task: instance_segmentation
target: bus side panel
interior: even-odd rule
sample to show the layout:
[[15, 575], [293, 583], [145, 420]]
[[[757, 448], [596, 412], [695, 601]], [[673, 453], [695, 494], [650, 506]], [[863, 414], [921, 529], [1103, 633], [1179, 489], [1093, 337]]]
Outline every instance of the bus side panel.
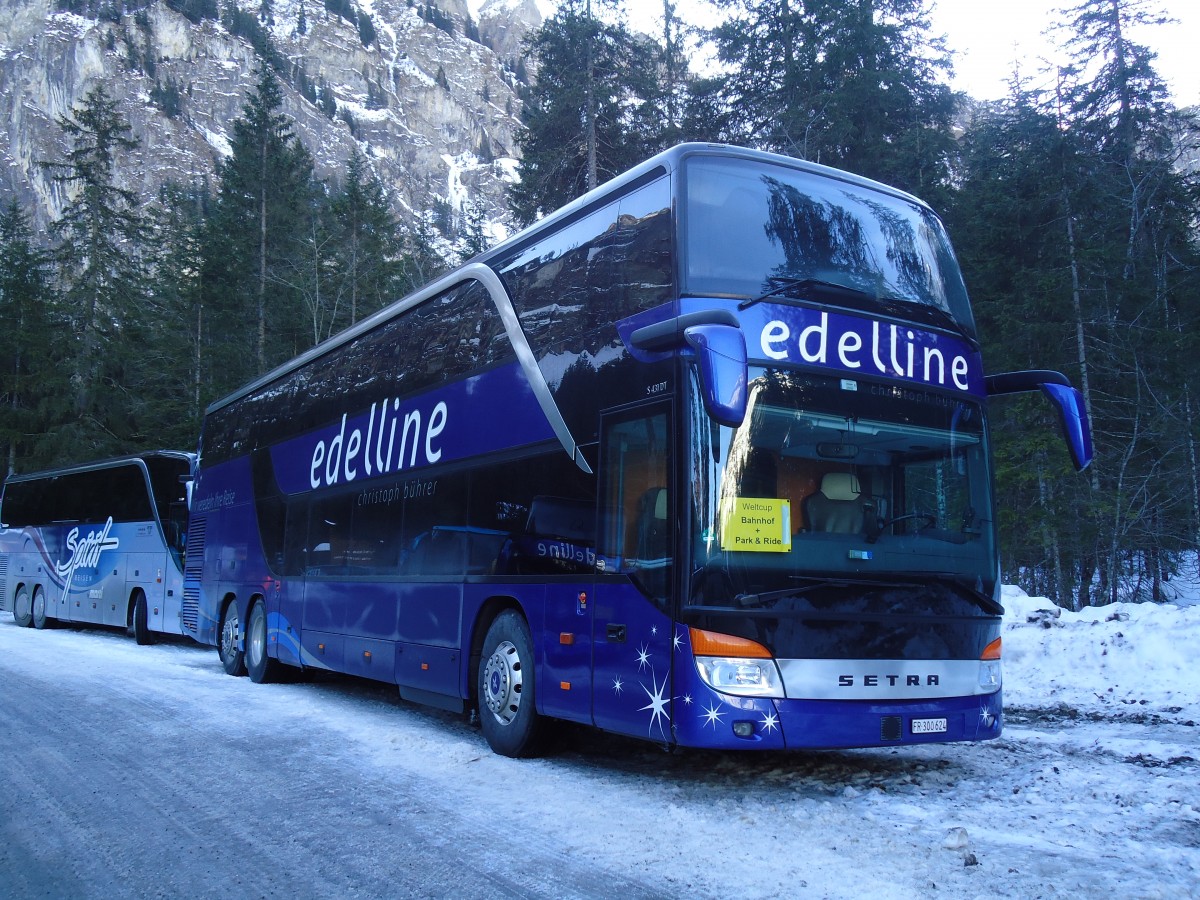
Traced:
[[672, 654], [674, 625], [670, 617], [656, 607], [624, 576], [598, 578], [595, 591], [593, 684], [595, 725], [607, 730], [658, 742], [673, 743], [672, 722], [682, 701], [675, 697], [672, 688]]
[[127, 579], [132, 572], [131, 557], [140, 557], [139, 549], [144, 542], [138, 535], [139, 526], [135, 523], [109, 524], [90, 524], [56, 527], [58, 552], [51, 551], [51, 570], [54, 575], [55, 587], [47, 591], [47, 609], [52, 616], [68, 621], [124, 627], [128, 600]]
[[457, 698], [462, 696], [460, 660], [462, 635], [463, 587], [461, 582], [402, 582], [389, 586], [396, 589], [397, 602], [393, 608], [391, 622], [398, 638], [394, 680], [402, 687]]
[[385, 682], [394, 683], [395, 679], [397, 648], [396, 642], [380, 640], [353, 635], [346, 635], [343, 642], [344, 650], [343, 667], [341, 671], [351, 675]]
[[244, 623], [250, 597], [266, 585], [273, 586], [274, 579], [269, 575], [263, 558], [254, 512], [248, 456], [201, 472], [193, 492], [193, 513], [206, 517], [206, 533], [197, 618], [197, 641], [215, 646], [218, 642], [223, 599], [230, 594], [237, 596], [239, 616]]
[[58, 593], [57, 587], [51, 583], [49, 575], [53, 568], [37, 534], [34, 529], [17, 529], [9, 532], [12, 537], [13, 550], [9, 558], [8, 573], [7, 610], [13, 611], [16, 591], [23, 585], [31, 594], [35, 586], [41, 585], [47, 592], [48, 610], [50, 601], [57, 601]]
[[183, 576], [168, 553], [164, 558], [160, 600], [155, 604], [151, 604], [148, 610], [150, 626], [153, 630], [175, 635], [183, 635], [182, 610], [182, 584]]
[[307, 666], [311, 653], [316, 665], [341, 672], [341, 640], [335, 653], [327, 638], [332, 635], [342, 635], [346, 632], [348, 612], [352, 603], [358, 602], [357, 595], [361, 589], [371, 589], [368, 585], [349, 584], [322, 580], [297, 580], [288, 581], [283, 597], [303, 597], [298, 604], [287, 603], [287, 619], [301, 630], [301, 642], [304, 652], [302, 662]]
[[12, 603], [10, 596], [8, 573], [11, 555], [16, 546], [11, 531], [7, 529], [0, 529], [0, 612], [12, 612]]
[[593, 584], [589, 581], [572, 582], [556, 580], [546, 585], [543, 616], [536, 623], [531, 622], [534, 641], [541, 657], [538, 675], [538, 707], [545, 714], [585, 724], [593, 723], [591, 686], [593, 599]]
[[454, 648], [459, 647], [462, 628], [462, 612], [463, 586], [461, 582], [402, 583], [389, 586], [397, 589], [397, 602], [390, 611], [390, 625], [399, 640], [407, 643]]
[[[178, 571], [167, 553], [156, 546], [161, 540], [154, 525], [138, 526], [139, 542], [147, 546], [146, 552], [130, 553], [128, 560], [125, 615], [128, 613], [128, 604], [135, 590], [140, 589], [146, 598], [147, 616], [147, 626], [153, 631], [177, 634], [181, 633], [178, 611], [179, 590], [175, 583]], [[123, 618], [119, 624], [123, 625], [127, 622]]]

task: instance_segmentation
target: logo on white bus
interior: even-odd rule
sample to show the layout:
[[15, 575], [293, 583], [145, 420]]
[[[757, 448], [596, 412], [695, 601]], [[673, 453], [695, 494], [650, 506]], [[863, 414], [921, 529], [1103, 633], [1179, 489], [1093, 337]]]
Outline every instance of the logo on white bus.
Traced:
[[97, 568], [101, 554], [106, 550], [113, 550], [119, 548], [119, 538], [109, 535], [113, 525], [111, 515], [101, 529], [94, 529], [81, 539], [79, 527], [72, 528], [67, 537], [66, 545], [71, 554], [66, 561], [56, 563], [56, 573], [64, 579], [63, 594], [69, 593], [76, 571], [81, 568]]

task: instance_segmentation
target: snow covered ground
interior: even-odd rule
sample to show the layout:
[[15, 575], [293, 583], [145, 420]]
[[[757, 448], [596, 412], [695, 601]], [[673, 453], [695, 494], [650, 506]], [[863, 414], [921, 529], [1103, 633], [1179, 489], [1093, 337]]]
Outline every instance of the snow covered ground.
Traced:
[[[242, 896], [243, 859], [203, 851], [211, 827], [233, 847], [253, 835], [261, 860], [279, 863], [269, 895], [297, 897], [402, 895], [756, 897], [1200, 897], [1200, 673], [1186, 655], [1200, 643], [1200, 607], [1122, 605], [1055, 615], [1050, 603], [1007, 589], [1004, 646], [1007, 722], [1003, 738], [981, 744], [788, 754], [664, 753], [655, 747], [582, 729], [568, 729], [554, 755], [520, 762], [492, 755], [479, 733], [458, 717], [401, 703], [387, 686], [345, 679], [263, 686], [223, 675], [213, 651], [180, 642], [144, 648], [110, 631], [66, 629], [37, 632], [0, 621], [0, 737], [11, 762], [0, 773], [0, 895], [138, 895], [149, 882], [103, 881], [110, 867], [90, 870], [68, 843], [73, 830], [94, 841], [101, 825], [64, 828], [63, 808], [74, 817], [125, 815], [140, 802], [126, 771], [110, 785], [103, 761], [137, 734], [147, 754], [169, 745], [175, 768], [152, 773], [157, 791], [146, 819], [164, 836], [125, 836], [123, 844], [184, 841], [201, 851], [161, 861], [162, 896]], [[397, 821], [416, 804], [447, 862], [416, 873]], [[28, 760], [48, 754], [70, 777], [28, 778]], [[306, 879], [300, 859], [320, 854], [323, 880]], [[270, 817], [258, 821], [246, 797], [271, 796]], [[298, 786], [315, 784], [322, 801], [315, 816]], [[187, 805], [191, 819], [177, 827], [168, 813], [172, 801]], [[4, 883], [18, 869], [51, 873]], [[112, 705], [126, 711], [114, 727]], [[95, 746], [71, 748], [81, 735]]]
[[1009, 585], [1002, 599], [1006, 612], [1003, 639], [1006, 707], [1027, 708], [1065, 707], [1083, 715], [1126, 716], [1164, 714], [1200, 723], [1200, 669], [1194, 655], [1200, 643], [1200, 605], [1119, 604], [1087, 608], [1078, 613], [1059, 610], [1045, 598], [1033, 598]]

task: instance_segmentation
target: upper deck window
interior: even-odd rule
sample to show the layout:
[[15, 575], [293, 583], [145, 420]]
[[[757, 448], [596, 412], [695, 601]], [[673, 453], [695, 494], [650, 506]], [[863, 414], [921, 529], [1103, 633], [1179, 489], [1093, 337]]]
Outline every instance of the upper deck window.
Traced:
[[805, 297], [803, 285], [790, 290], [786, 283], [806, 281], [850, 289], [817, 296], [829, 302], [937, 324], [954, 324], [973, 337], [974, 323], [959, 267], [940, 221], [929, 209], [904, 197], [863, 184], [800, 169], [742, 159], [700, 156], [688, 159], [686, 170], [684, 292], [689, 294], [755, 297], [772, 290], [782, 297]]

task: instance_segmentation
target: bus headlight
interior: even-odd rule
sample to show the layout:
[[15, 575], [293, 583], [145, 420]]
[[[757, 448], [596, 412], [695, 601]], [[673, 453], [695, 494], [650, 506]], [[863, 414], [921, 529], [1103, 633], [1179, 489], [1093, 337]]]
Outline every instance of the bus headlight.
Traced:
[[980, 662], [978, 685], [983, 693], [992, 693], [1002, 688], [1002, 670], [1000, 660]]
[[765, 646], [748, 639], [690, 627], [690, 639], [698, 673], [705, 684], [717, 691], [735, 695], [782, 699], [785, 695], [780, 671], [770, 652]]
[[998, 637], [989, 643], [981, 655], [978, 679], [978, 683], [981, 693], [992, 693], [999, 690], [1002, 686], [1002, 639]]
[[710, 687], [719, 692], [739, 695], [782, 699], [784, 695], [780, 673], [774, 660], [719, 657], [695, 657], [697, 669], [703, 681]]

